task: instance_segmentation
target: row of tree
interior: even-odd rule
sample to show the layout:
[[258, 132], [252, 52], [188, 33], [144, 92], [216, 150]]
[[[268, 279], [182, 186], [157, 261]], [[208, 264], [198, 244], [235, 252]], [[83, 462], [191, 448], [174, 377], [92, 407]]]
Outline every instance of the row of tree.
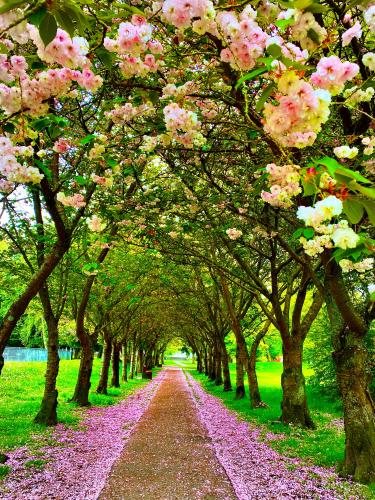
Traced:
[[[372, 47], [374, 27], [369, 2], [293, 1], [197, 2], [142, 2], [142, 10], [127, 3], [85, 5], [69, 0], [33, 4], [22, 0], [8, 3], [0, 9], [2, 62], [0, 167], [2, 271], [1, 275], [0, 374], [4, 364], [3, 352], [21, 318], [38, 296], [48, 331], [48, 360], [45, 393], [37, 421], [56, 422], [59, 326], [69, 324], [81, 348], [80, 370], [72, 401], [87, 405], [94, 352], [101, 340], [107, 365], [111, 349], [118, 359], [120, 350], [141, 364], [152, 365], [171, 337], [182, 336], [197, 354], [199, 367], [229, 388], [225, 338], [231, 330], [235, 336], [237, 366], [236, 395], [242, 397], [244, 376], [248, 376], [252, 406], [262, 406], [254, 368], [257, 345], [269, 327], [279, 331], [283, 350], [282, 421], [312, 428], [302, 368], [304, 342], [323, 309], [330, 320], [321, 335], [329, 336], [345, 420], [346, 448], [342, 472], [363, 482], [372, 480], [375, 467], [375, 411], [370, 386], [372, 372], [368, 352], [375, 314], [372, 263], [375, 202], [373, 156]], [[244, 337], [245, 324], [255, 334], [250, 349]]]

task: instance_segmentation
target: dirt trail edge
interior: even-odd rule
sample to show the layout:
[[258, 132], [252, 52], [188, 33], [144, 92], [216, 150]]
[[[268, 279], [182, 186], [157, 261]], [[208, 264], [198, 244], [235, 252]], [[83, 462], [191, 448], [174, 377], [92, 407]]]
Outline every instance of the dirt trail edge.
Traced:
[[107, 482], [99, 497], [100, 500], [135, 500], [140, 499], [149, 500], [183, 500], [187, 499], [222, 500], [237, 499], [232, 486], [224, 470], [217, 459], [206, 429], [200, 421], [185, 377], [180, 369], [168, 369], [166, 374], [148, 408], [142, 417], [120, 457], [114, 465]]

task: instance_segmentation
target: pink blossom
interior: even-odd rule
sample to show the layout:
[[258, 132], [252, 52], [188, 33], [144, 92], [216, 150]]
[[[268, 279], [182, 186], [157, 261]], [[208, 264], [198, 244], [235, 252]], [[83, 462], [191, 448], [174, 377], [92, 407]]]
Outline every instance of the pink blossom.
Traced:
[[350, 44], [353, 38], [355, 38], [359, 39], [362, 35], [362, 30], [359, 21], [357, 21], [354, 25], [343, 33], [342, 38], [342, 42], [343, 46], [346, 46]]

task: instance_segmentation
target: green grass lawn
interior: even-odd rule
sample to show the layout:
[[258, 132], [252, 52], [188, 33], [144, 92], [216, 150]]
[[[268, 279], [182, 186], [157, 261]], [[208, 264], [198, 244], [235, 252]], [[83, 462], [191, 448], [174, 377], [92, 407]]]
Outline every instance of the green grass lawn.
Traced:
[[[0, 452], [28, 443], [32, 434], [44, 432], [49, 432], [44, 427], [34, 424], [33, 419], [38, 410], [43, 393], [46, 362], [7, 362], [4, 367], [0, 380]], [[59, 393], [58, 418], [60, 422], [71, 425], [79, 422], [79, 415], [74, 404], [68, 403], [68, 400], [73, 394], [78, 372], [79, 360], [61, 361], [57, 385]], [[122, 384], [121, 388], [108, 388], [109, 396], [99, 395], [94, 392], [99, 378], [101, 363], [100, 359], [95, 359], [93, 368], [92, 381], [92, 390], [90, 396], [91, 403], [96, 406], [104, 406], [116, 403], [138, 388], [146, 384], [147, 380], [135, 379]]]

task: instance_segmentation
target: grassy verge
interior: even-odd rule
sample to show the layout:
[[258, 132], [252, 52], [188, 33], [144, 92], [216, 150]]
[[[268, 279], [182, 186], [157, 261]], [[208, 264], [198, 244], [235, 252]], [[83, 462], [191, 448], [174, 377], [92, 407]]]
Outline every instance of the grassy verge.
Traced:
[[[27, 444], [33, 434], [48, 432], [44, 427], [34, 424], [33, 419], [38, 410], [44, 389], [44, 375], [46, 364], [42, 362], [10, 362], [5, 364], [0, 380], [0, 451], [4, 451]], [[79, 414], [75, 409], [75, 405], [68, 403], [68, 399], [72, 396], [78, 373], [79, 360], [61, 361], [57, 385], [59, 393], [58, 418], [61, 423], [72, 425], [79, 421]], [[110, 388], [108, 396], [99, 395], [94, 392], [98, 383], [101, 363], [99, 359], [95, 359], [93, 369], [92, 380], [92, 390], [90, 396], [91, 403], [95, 406], [105, 406], [113, 404], [124, 398], [136, 389], [145, 385], [148, 381], [140, 379], [134, 379], [122, 384], [121, 389]], [[0, 467], [0, 477], [6, 473], [6, 464]]]

